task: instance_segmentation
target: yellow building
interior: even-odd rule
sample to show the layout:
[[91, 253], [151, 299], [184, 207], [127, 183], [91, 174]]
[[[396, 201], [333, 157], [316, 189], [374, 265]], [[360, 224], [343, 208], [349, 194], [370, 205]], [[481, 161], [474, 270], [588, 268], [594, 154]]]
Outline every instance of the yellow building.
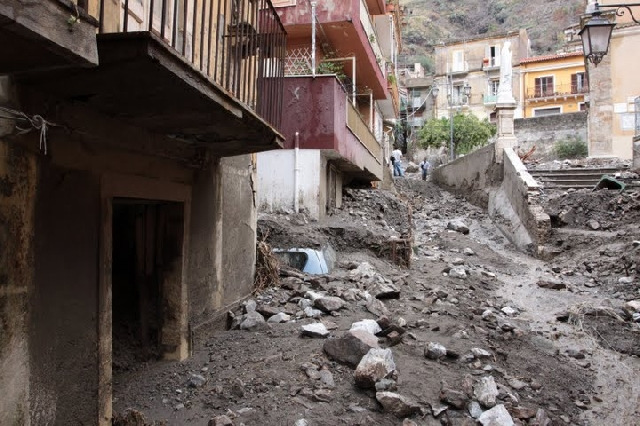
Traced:
[[585, 109], [585, 96], [588, 92], [589, 87], [587, 81], [585, 70], [583, 52], [575, 52], [526, 58], [520, 61], [521, 80], [521, 94], [520, 98], [524, 100], [524, 118], [581, 111]]

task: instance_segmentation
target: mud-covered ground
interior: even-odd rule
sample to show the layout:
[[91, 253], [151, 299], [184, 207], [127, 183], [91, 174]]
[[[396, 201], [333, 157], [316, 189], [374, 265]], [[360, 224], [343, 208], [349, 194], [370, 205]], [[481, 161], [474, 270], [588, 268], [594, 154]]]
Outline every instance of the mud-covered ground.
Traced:
[[[638, 197], [633, 193], [560, 193], [548, 196], [547, 209], [554, 218], [553, 244], [556, 256], [546, 263], [516, 252], [481, 209], [412, 176], [397, 181], [397, 193], [359, 189], [346, 191], [344, 206], [322, 222], [307, 221], [303, 215], [265, 216], [260, 219], [260, 236], [274, 247], [322, 247], [329, 244], [337, 251], [336, 268], [327, 276], [314, 277], [289, 273], [282, 277], [281, 286], [268, 289], [252, 298], [265, 319], [278, 311], [290, 315], [290, 322], [259, 325], [255, 330], [197, 331], [193, 356], [182, 363], [155, 362], [142, 364], [118, 373], [114, 386], [114, 409], [119, 415], [133, 408], [131, 418], [172, 425], [242, 424], [247, 425], [480, 425], [473, 417], [495, 404], [505, 407], [516, 425], [640, 425], [640, 391], [639, 330], [625, 303], [640, 298], [637, 273]], [[413, 414], [397, 417], [376, 402], [376, 390], [356, 387], [353, 368], [328, 357], [322, 348], [327, 340], [341, 337], [356, 321], [379, 318], [383, 313], [398, 335], [379, 336], [379, 346], [391, 350], [395, 364], [395, 392], [410, 400]], [[344, 307], [316, 318], [307, 318], [302, 309], [310, 291], [340, 298]], [[413, 253], [409, 269], [390, 262], [388, 242], [398, 238], [412, 238]], [[479, 407], [474, 387], [491, 377], [496, 384], [496, 401]], [[330, 331], [329, 339], [301, 337], [300, 326], [321, 321]], [[399, 298], [375, 299], [372, 275], [399, 290]], [[446, 356], [426, 358], [425, 349], [436, 343], [446, 348]], [[459, 219], [469, 228], [468, 234], [447, 229], [449, 221]], [[368, 262], [374, 272], [360, 273]], [[596, 230], [589, 220], [600, 222]], [[574, 214], [561, 213], [574, 208]]]

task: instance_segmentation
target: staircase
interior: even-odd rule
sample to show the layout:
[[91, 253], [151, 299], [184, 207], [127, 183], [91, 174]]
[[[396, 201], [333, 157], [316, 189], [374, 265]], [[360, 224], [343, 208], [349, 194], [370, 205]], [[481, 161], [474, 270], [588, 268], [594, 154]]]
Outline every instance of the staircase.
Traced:
[[545, 169], [529, 170], [529, 172], [545, 189], [564, 189], [573, 188], [577, 189], [584, 188], [593, 188], [600, 180], [603, 175], [615, 176], [616, 173], [624, 170], [617, 168], [574, 168], [572, 169]]

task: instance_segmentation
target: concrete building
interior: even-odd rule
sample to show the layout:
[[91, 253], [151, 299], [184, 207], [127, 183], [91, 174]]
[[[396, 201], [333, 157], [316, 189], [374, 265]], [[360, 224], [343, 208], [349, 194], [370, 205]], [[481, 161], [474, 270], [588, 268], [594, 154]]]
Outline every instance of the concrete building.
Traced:
[[[497, 98], [500, 73], [501, 49], [507, 41], [511, 41], [513, 79], [512, 77], [513, 93], [517, 103], [514, 113], [516, 118], [523, 117], [523, 103], [520, 97], [519, 84], [520, 63], [522, 59], [532, 56], [527, 31], [523, 29], [502, 34], [444, 43], [435, 47], [435, 68], [434, 83], [441, 89], [436, 102], [436, 118], [449, 117], [452, 109], [456, 111], [464, 110], [472, 113], [481, 119], [485, 118], [495, 121], [495, 107]], [[469, 101], [465, 102], [463, 88], [466, 83], [471, 87], [471, 95]], [[452, 91], [450, 101], [446, 95]]]
[[[634, 3], [628, 0], [617, 1], [605, 0], [599, 2], [607, 19], [616, 20], [617, 24], [612, 34], [609, 52], [597, 67], [587, 61], [587, 74], [589, 78], [589, 117], [588, 121], [589, 153], [590, 157], [606, 157], [611, 156], [627, 159], [633, 158], [633, 139], [636, 132], [635, 118], [636, 100], [640, 95], [640, 83], [636, 75], [637, 70], [640, 69], [640, 56], [636, 53], [640, 48], [640, 25], [633, 23], [628, 14], [616, 17], [613, 9], [605, 9], [608, 4]], [[636, 16], [640, 15], [640, 8], [635, 6], [634, 11]], [[582, 16], [583, 23], [589, 16]]]
[[313, 218], [320, 218], [333, 208], [341, 205], [343, 187], [351, 182], [366, 183], [383, 180], [383, 168], [390, 149], [384, 122], [398, 117], [399, 101], [395, 68], [400, 47], [399, 8], [387, 11], [384, 0], [329, 0], [313, 2], [305, 0], [291, 1], [284, 0], [274, 3], [288, 34], [282, 132], [286, 139], [285, 150], [265, 152], [258, 155], [258, 196], [260, 209], [267, 212], [288, 211], [305, 211]]
[[0, 425], [111, 424], [113, 389], [120, 365], [159, 359], [180, 360], [190, 355], [192, 332], [253, 290], [256, 230], [255, 164], [250, 153], [282, 147], [283, 138], [278, 129], [281, 111], [285, 33], [269, 0], [183, 0], [179, 2], [122, 0], [45, 0], [34, 2], [3, 0], [0, 4], [0, 274]]
[[568, 113], [586, 110], [585, 99], [589, 89], [585, 71], [583, 51], [576, 52], [532, 57], [522, 59], [520, 63], [520, 97], [523, 101], [524, 111], [523, 118], [538, 117], [545, 115]]

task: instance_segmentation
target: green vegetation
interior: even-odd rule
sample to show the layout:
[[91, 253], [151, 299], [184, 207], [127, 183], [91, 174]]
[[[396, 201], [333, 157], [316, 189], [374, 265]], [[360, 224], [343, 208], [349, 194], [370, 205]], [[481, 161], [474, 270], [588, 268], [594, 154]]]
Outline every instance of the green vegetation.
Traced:
[[553, 152], [558, 159], [570, 159], [583, 158], [588, 156], [588, 147], [585, 141], [578, 137], [573, 136], [557, 142], [553, 148]]
[[[490, 138], [496, 134], [496, 127], [487, 120], [480, 120], [475, 115], [458, 113], [453, 118], [454, 129], [453, 133], [454, 147], [456, 155], [464, 154], [468, 153], [477, 148], [487, 144]], [[437, 148], [444, 146], [448, 146], [450, 139], [450, 123], [448, 118], [428, 120], [423, 127], [418, 133], [418, 143], [424, 148], [430, 147]]]

